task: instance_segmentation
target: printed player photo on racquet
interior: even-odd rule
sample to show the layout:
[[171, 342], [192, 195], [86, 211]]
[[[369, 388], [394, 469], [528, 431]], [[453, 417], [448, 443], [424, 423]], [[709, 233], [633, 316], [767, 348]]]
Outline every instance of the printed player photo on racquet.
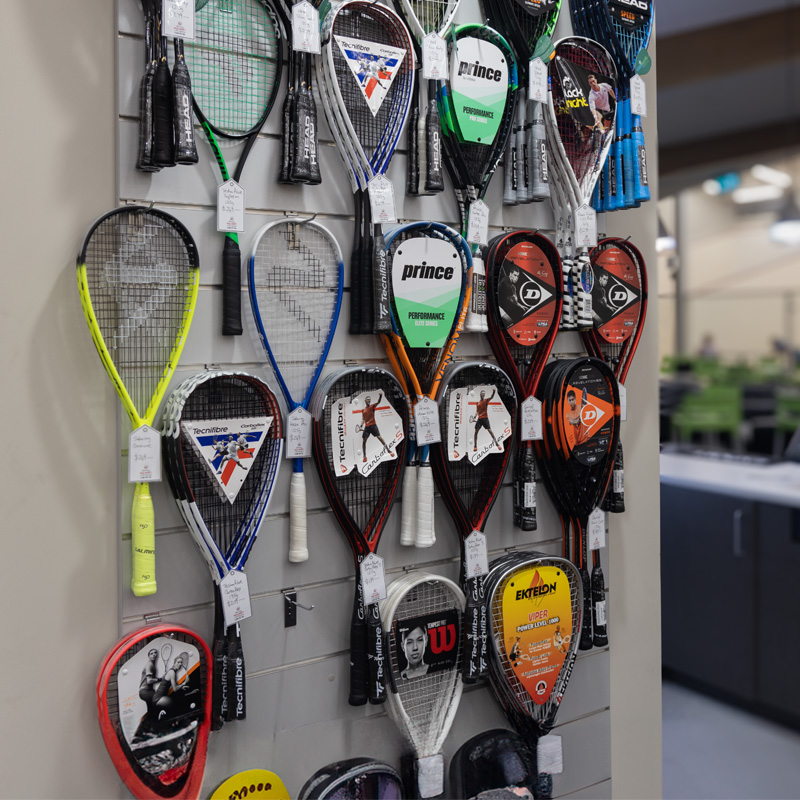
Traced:
[[341, 398], [335, 402], [332, 408], [331, 440], [336, 466], [335, 474], [339, 477], [348, 475], [355, 467], [362, 476], [367, 476], [385, 461], [397, 459], [396, 447], [404, 438], [402, 419], [380, 390], [376, 389], [347, 398]]
[[436, 671], [454, 668], [458, 651], [460, 622], [459, 613], [454, 609], [407, 619], [394, 620], [394, 637], [398, 669], [403, 680], [410, 680]]
[[564, 411], [565, 431], [568, 445], [571, 452], [580, 463], [587, 465], [593, 464], [607, 453], [614, 415], [614, 407], [613, 400], [604, 383], [599, 383], [592, 393], [589, 388], [580, 388], [570, 385], [567, 389]]
[[618, 248], [609, 248], [601, 253], [595, 260], [593, 265], [595, 281], [592, 297], [592, 309], [595, 326], [601, 337], [609, 343], [620, 344], [629, 338], [634, 331], [639, 317], [642, 292], [640, 276], [631, 258]]
[[474, 465], [479, 463], [491, 453], [504, 451], [503, 442], [512, 435], [511, 415], [499, 395], [494, 385], [481, 385], [476, 387], [457, 389], [452, 392], [448, 400], [448, 414], [450, 418], [448, 430], [449, 461], [457, 461], [467, 456], [469, 461]]
[[497, 275], [497, 300], [501, 321], [513, 340], [523, 345], [533, 345], [543, 338], [552, 323], [552, 306], [557, 300], [555, 285], [556, 278], [549, 259], [537, 245], [529, 241], [522, 241], [511, 248], [504, 258]]

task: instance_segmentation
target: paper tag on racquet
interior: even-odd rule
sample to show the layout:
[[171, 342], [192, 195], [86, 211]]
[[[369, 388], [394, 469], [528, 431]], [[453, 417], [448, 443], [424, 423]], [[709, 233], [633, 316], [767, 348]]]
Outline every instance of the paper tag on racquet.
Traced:
[[373, 220], [376, 223], [388, 223], [397, 221], [393, 186], [392, 182], [383, 175], [376, 175], [369, 181], [368, 186], [369, 197]]
[[435, 32], [431, 32], [424, 37], [422, 41], [422, 78], [428, 80], [445, 80], [447, 73], [447, 48], [445, 40]]
[[592, 207], [586, 204], [583, 204], [576, 209], [574, 216], [575, 222], [575, 244], [579, 247], [594, 247], [597, 243], [597, 222], [596, 213]]
[[618, 382], [618, 386], [620, 401], [620, 421], [627, 421], [627, 394], [625, 386], [620, 382]]
[[477, 200], [469, 207], [469, 215], [466, 240], [471, 244], [482, 245], [488, 245], [489, 207], [481, 200]]
[[441, 442], [441, 435], [437, 403], [429, 397], [422, 397], [413, 408], [415, 423], [415, 433], [417, 446], [423, 446]]
[[321, 50], [319, 19], [319, 11], [307, 0], [303, 1], [292, 6], [292, 46], [294, 51], [319, 54]]
[[631, 110], [632, 114], [647, 117], [647, 111], [646, 86], [643, 78], [639, 75], [634, 75], [631, 79], [630, 84], [631, 102]]
[[637, 75], [645, 75], [649, 73], [652, 65], [652, 60], [647, 50], [642, 48], [637, 55], [635, 61], [634, 70]]
[[529, 100], [537, 102], [546, 102], [548, 89], [548, 73], [547, 66], [541, 58], [535, 58], [530, 61], [529, 74]]
[[220, 582], [219, 587], [223, 605], [224, 618], [226, 627], [239, 623], [251, 616], [250, 598], [246, 574], [238, 570], [231, 570]]
[[240, 233], [244, 232], [245, 193], [243, 187], [232, 179], [218, 186], [217, 205], [217, 231], [222, 232], [235, 232]]
[[590, 550], [598, 550], [605, 547], [605, 514], [602, 509], [598, 507], [590, 514], [588, 521], [588, 537]]
[[534, 441], [543, 439], [542, 405], [541, 401], [533, 396], [529, 396], [521, 405], [521, 441]]
[[466, 578], [471, 579], [488, 573], [488, 555], [486, 537], [483, 533], [473, 530], [471, 534], [464, 540], [465, 553], [466, 559]]
[[129, 437], [128, 458], [128, 482], [133, 483], [148, 483], [161, 481], [161, 437], [158, 431], [147, 425], [144, 425], [131, 432]]
[[493, 452], [504, 452], [503, 442], [511, 436], [510, 414], [497, 393], [495, 386], [478, 386], [470, 389], [464, 388], [452, 391], [448, 399], [450, 420], [448, 431], [448, 457], [450, 461], [457, 461], [467, 456], [471, 464], [476, 465]]
[[162, 18], [163, 28], [162, 32], [164, 36], [190, 40], [194, 40], [194, 22], [195, 4], [194, 0], [163, 0], [162, 9]]
[[365, 605], [370, 605], [386, 598], [386, 584], [384, 566], [384, 562], [382, 558], [371, 552], [360, 564], [360, 574]]
[[502, 601], [502, 646], [516, 675], [533, 701], [539, 706], [548, 701], [565, 660], [572, 635], [572, 606], [569, 580], [563, 570], [554, 566], [537, 565], [517, 573], [504, 589]]
[[312, 415], [305, 409], [299, 406], [289, 414], [286, 421], [286, 447], [285, 456], [291, 459], [312, 457]]
[[232, 504], [236, 499], [248, 475], [248, 465], [254, 462], [275, 417], [260, 417], [206, 421], [195, 421], [183, 424], [182, 430], [189, 438], [195, 450], [202, 459], [207, 471], [220, 496]]

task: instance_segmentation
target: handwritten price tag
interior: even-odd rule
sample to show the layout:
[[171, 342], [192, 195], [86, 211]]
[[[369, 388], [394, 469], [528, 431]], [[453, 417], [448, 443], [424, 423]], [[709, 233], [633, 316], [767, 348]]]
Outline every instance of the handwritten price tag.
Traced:
[[438, 80], [442, 79], [446, 76], [448, 71], [447, 58], [447, 49], [445, 41], [442, 37], [437, 34], [432, 32], [425, 36], [422, 41], [422, 78], [428, 80]]
[[625, 386], [620, 382], [618, 382], [618, 386], [620, 401], [620, 417], [621, 421], [627, 421], [627, 391]]
[[435, 401], [428, 397], [425, 397], [418, 401], [414, 408], [416, 440], [418, 445], [430, 445], [441, 441], [441, 434], [439, 421], [438, 406]]
[[226, 627], [239, 623], [251, 616], [251, 609], [248, 585], [245, 573], [237, 570], [231, 570], [220, 583], [220, 590]]
[[529, 76], [529, 100], [537, 102], [546, 102], [548, 89], [548, 76], [547, 67], [541, 58], [535, 58], [530, 61]]
[[146, 424], [131, 433], [129, 437], [128, 458], [128, 480], [132, 483], [148, 483], [161, 481], [161, 438], [159, 432]]
[[377, 175], [368, 182], [368, 190], [373, 219], [374, 223], [389, 223], [397, 221], [394, 194], [392, 182], [383, 175]]
[[536, 398], [530, 395], [522, 404], [521, 441], [528, 441], [540, 440], [543, 438], [542, 421], [542, 403]]
[[217, 209], [217, 231], [222, 232], [230, 232], [243, 233], [245, 229], [244, 224], [245, 195], [244, 190], [237, 182], [232, 179], [218, 186]]
[[597, 243], [597, 222], [596, 213], [592, 207], [586, 204], [582, 204], [575, 212], [575, 223], [576, 243], [578, 247], [594, 247]]
[[304, 0], [292, 7], [292, 27], [293, 47], [295, 51], [319, 54], [321, 50], [320, 43], [319, 12], [308, 0]]
[[590, 550], [598, 550], [605, 547], [606, 532], [605, 523], [605, 514], [599, 506], [590, 514], [588, 523], [589, 543]]
[[291, 459], [311, 457], [312, 453], [311, 437], [312, 433], [312, 415], [305, 409], [299, 406], [287, 416], [286, 457]]
[[365, 605], [370, 605], [386, 598], [386, 583], [383, 559], [372, 553], [361, 562], [360, 569], [363, 595]]
[[477, 200], [470, 206], [467, 233], [467, 241], [471, 244], [484, 245], [488, 244], [489, 207], [481, 200]]
[[647, 108], [646, 85], [643, 79], [640, 75], [634, 75], [631, 79], [630, 83], [631, 101], [631, 110], [632, 114], [644, 117], [647, 117]]
[[163, 31], [164, 36], [190, 40], [194, 39], [194, 19], [195, 5], [194, 0], [163, 0], [162, 9]]
[[466, 570], [466, 578], [472, 578], [488, 574], [488, 553], [485, 535], [478, 531], [473, 531], [465, 540]]

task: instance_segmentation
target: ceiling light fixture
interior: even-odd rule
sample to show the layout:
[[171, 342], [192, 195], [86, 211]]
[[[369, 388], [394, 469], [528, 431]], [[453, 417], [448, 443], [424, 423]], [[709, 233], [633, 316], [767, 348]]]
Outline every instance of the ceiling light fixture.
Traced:
[[744, 187], [735, 190], [732, 194], [732, 198], [735, 204], [742, 205], [763, 202], [780, 199], [784, 192], [784, 190], [777, 186], [766, 184], [756, 186]]
[[790, 246], [796, 246], [800, 245], [800, 210], [795, 199], [794, 194], [790, 192], [787, 196], [786, 202], [780, 212], [777, 221], [772, 224], [769, 231], [770, 239], [774, 242]]
[[758, 180], [764, 183], [784, 189], [789, 188], [793, 183], [792, 178], [788, 173], [762, 164], [757, 164], [752, 167], [750, 171], [751, 175]]

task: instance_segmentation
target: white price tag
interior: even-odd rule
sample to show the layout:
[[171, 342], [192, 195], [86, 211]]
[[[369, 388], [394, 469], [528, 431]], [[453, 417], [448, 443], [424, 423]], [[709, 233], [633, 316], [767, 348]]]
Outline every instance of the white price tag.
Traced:
[[594, 247], [597, 243], [597, 222], [596, 213], [592, 207], [586, 204], [582, 204], [575, 212], [575, 225], [576, 245], [579, 247]]
[[646, 84], [641, 76], [637, 74], [632, 77], [630, 82], [631, 104], [631, 114], [645, 117], [647, 116]]
[[612, 471], [613, 492], [616, 494], [624, 494], [624, 470], [620, 469]]
[[230, 232], [243, 233], [245, 229], [244, 224], [245, 194], [244, 189], [235, 181], [231, 179], [218, 187], [217, 206], [217, 231], [222, 232]]
[[605, 514], [599, 506], [593, 511], [589, 517], [588, 525], [589, 545], [590, 550], [598, 550], [605, 547], [605, 538], [606, 534], [605, 525]]
[[194, 0], [163, 0], [162, 6], [163, 36], [190, 40], [194, 39], [194, 20], [195, 4]]
[[368, 182], [368, 189], [373, 219], [374, 224], [397, 222], [395, 206], [395, 200], [392, 182], [383, 175], [377, 175]]
[[594, 609], [595, 613], [596, 623], [599, 626], [604, 626], [607, 624], [606, 611], [606, 600], [600, 601], [594, 604]]
[[128, 458], [128, 480], [132, 483], [148, 483], [161, 481], [161, 437], [158, 431], [147, 425], [143, 425], [131, 433], [129, 437]]
[[361, 562], [360, 571], [364, 601], [364, 605], [370, 605], [386, 598], [386, 583], [383, 559], [372, 553]]
[[305, 408], [298, 407], [288, 415], [286, 429], [286, 457], [291, 459], [311, 457], [312, 453], [311, 437], [312, 433], [312, 416]]
[[466, 570], [466, 578], [474, 578], [488, 573], [488, 553], [485, 535], [478, 531], [473, 531], [465, 540]]
[[481, 200], [477, 200], [470, 206], [467, 230], [467, 240], [469, 244], [488, 245], [489, 207]]
[[541, 403], [537, 398], [530, 396], [522, 403], [521, 441], [526, 441], [541, 440], [543, 437]]
[[414, 407], [415, 428], [416, 440], [417, 444], [421, 446], [428, 445], [441, 442], [441, 436], [438, 409], [436, 402], [429, 397], [422, 397]]
[[620, 415], [621, 421], [627, 421], [627, 394], [625, 386], [620, 382], [618, 382], [619, 395], [620, 399]]
[[529, 73], [529, 100], [539, 102], [546, 102], [548, 90], [548, 74], [547, 67], [540, 57], [530, 60]]
[[534, 509], [536, 508], [536, 482], [525, 482], [523, 488], [523, 508]]
[[226, 627], [239, 623], [251, 616], [251, 609], [248, 585], [245, 573], [237, 570], [231, 570], [220, 582], [220, 591], [223, 604], [224, 619]]
[[321, 51], [320, 42], [319, 11], [307, 0], [303, 1], [292, 6], [292, 46], [295, 51], [319, 54]]
[[447, 48], [445, 40], [437, 34], [433, 32], [425, 36], [422, 41], [422, 78], [428, 80], [440, 80], [445, 78], [448, 72], [447, 53]]

